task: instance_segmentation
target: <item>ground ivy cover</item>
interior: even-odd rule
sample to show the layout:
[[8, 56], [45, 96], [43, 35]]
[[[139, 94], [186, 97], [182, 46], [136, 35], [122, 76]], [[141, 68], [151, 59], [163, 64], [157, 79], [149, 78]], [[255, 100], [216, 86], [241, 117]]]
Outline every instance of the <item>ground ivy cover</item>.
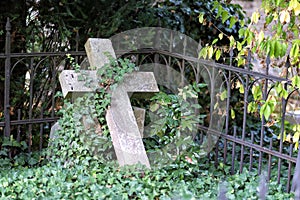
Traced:
[[[254, 172], [244, 171], [244, 173], [230, 176], [226, 171], [227, 166], [217, 169], [204, 158], [203, 163], [192, 164], [183, 160], [171, 164], [160, 169], [152, 170], [146, 169], [141, 166], [135, 166], [120, 168], [114, 162], [102, 164], [96, 160], [89, 160], [86, 164], [76, 165], [70, 168], [66, 168], [55, 163], [49, 163], [39, 167], [29, 168], [20, 167], [9, 169], [2, 169], [0, 173], [0, 198], [3, 199], [217, 199], [219, 193], [220, 183], [225, 187], [227, 199], [258, 199], [258, 186], [260, 178]], [[283, 188], [274, 181], [271, 181], [268, 185], [268, 194], [267, 199], [293, 199], [292, 194], [284, 193]]]

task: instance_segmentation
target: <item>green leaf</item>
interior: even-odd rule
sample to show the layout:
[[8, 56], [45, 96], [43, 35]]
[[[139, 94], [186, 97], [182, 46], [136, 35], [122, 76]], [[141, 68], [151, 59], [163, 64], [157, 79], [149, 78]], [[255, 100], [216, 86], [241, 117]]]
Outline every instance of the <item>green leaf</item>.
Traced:
[[297, 58], [299, 55], [299, 50], [300, 52], [299, 48], [299, 44], [298, 43], [294, 43], [292, 46], [291, 50], [290, 51], [290, 57], [293, 58]]
[[235, 119], [235, 112], [232, 108], [231, 110], [231, 118], [234, 119]]
[[262, 97], [262, 93], [261, 89], [259, 85], [255, 86], [252, 87], [252, 92], [254, 100], [260, 100]]
[[207, 54], [208, 52], [207, 47], [203, 47], [200, 51], [199, 54], [199, 58], [207, 59], [205, 58], [207, 58]]
[[223, 9], [222, 16], [222, 23], [223, 23], [228, 19], [229, 19], [230, 16], [228, 12], [224, 10]]
[[265, 103], [264, 106], [263, 104], [260, 110], [260, 115], [262, 119], [263, 115], [267, 121], [268, 120], [270, 115], [271, 115], [271, 109], [269, 105], [267, 104], [269, 103]]
[[291, 81], [292, 79], [292, 85], [293, 87], [297, 87], [300, 88], [300, 76], [296, 75], [297, 76], [292, 77]]
[[250, 102], [247, 107], [247, 109], [248, 113], [252, 113], [257, 111], [258, 107], [257, 103], [253, 102]]
[[230, 47], [233, 47], [235, 43], [235, 40], [233, 36], [232, 35], [229, 37], [230, 43]]
[[227, 99], [227, 90], [225, 90], [221, 93], [220, 98], [222, 102], [226, 97]]
[[237, 21], [235, 17], [233, 16], [231, 17], [230, 18], [230, 24], [229, 28], [232, 28], [233, 26], [233, 24], [234, 26]]
[[199, 19], [199, 23], [202, 24], [204, 20], [204, 13], [200, 13], [198, 17]]
[[213, 40], [212, 45], [213, 45], [218, 42], [218, 38], [217, 38]]
[[218, 61], [220, 58], [221, 54], [221, 50], [219, 49], [218, 48], [215, 54], [215, 59]]

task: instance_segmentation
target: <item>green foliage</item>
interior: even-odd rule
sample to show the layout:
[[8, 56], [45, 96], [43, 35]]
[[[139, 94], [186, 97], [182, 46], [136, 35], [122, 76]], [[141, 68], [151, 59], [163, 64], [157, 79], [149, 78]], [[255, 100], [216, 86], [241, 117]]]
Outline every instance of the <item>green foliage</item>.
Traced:
[[[197, 132], [197, 124], [203, 124], [203, 119], [206, 115], [201, 115], [195, 111], [201, 108], [197, 101], [198, 97], [198, 92], [200, 92], [200, 88], [205, 86], [205, 84], [193, 84], [185, 87], [181, 89], [179, 87], [179, 91], [178, 95], [168, 94], [161, 92], [156, 95], [151, 99], [153, 102], [150, 106], [150, 110], [156, 113], [160, 120], [156, 120], [152, 126], [151, 135], [160, 137], [158, 143], [165, 145], [171, 142], [177, 141], [177, 142], [185, 140], [181, 136], [182, 132], [186, 131], [192, 134]], [[186, 142], [190, 142], [186, 137]], [[180, 147], [182, 145], [175, 145]]]
[[[15, 13], [11, 13], [5, 8], [12, 7], [8, 4], [3, 4], [3, 17], [0, 13], [0, 16], [3, 22], [8, 15], [13, 15], [14, 22], [21, 28], [17, 31], [22, 37], [21, 43], [29, 51], [34, 51], [63, 50], [70, 48], [74, 51], [76, 42], [74, 39], [79, 33], [79, 48], [82, 49], [87, 37], [99, 37], [106, 38], [123, 31], [135, 28], [159, 26], [179, 31], [189, 36], [198, 41], [201, 39], [205, 43], [211, 40], [216, 35], [218, 28], [227, 34], [237, 36], [238, 32], [239, 23], [244, 17], [241, 6], [224, 3], [219, 7], [211, 11], [215, 6], [215, 0], [203, 1], [186, 1], [178, 0], [156, 1], [151, 0], [133, 1], [135, 0], [124, 1], [114, 0], [109, 2], [101, 0], [83, 0], [71, 1], [42, 0], [38, 1], [27, 1], [25, 5], [21, 3], [15, 3]], [[202, 14], [206, 16], [202, 26], [199, 27], [198, 16]], [[215, 17], [221, 13], [218, 11], [222, 11], [222, 17], [235, 16], [227, 20], [221, 20]], [[0, 31], [5, 28], [0, 26]]]
[[[199, 164], [195, 165], [182, 161], [157, 170], [142, 169], [135, 166], [121, 168], [117, 167], [110, 163], [102, 164], [95, 160], [91, 160], [89, 166], [79, 165], [75, 165], [71, 168], [66, 168], [60, 165], [50, 163], [41, 167], [33, 168], [17, 168], [0, 171], [0, 193], [1, 199], [105, 199], [207, 199], [217, 199], [219, 188], [217, 186], [224, 182], [227, 199], [258, 199], [258, 194], [257, 189], [259, 181], [259, 177], [253, 172], [245, 171], [241, 174], [231, 175], [224, 173], [224, 169], [231, 168], [228, 166], [224, 166], [217, 169], [213, 169], [209, 166], [213, 165], [205, 159], [199, 160]], [[272, 180], [269, 184], [269, 189], [267, 199], [290, 199], [294, 195], [283, 192], [283, 187], [277, 184], [276, 180]]]
[[[127, 59], [121, 59], [115, 60], [108, 55], [110, 59], [109, 63], [98, 69], [97, 73], [99, 82], [97, 88], [92, 88], [88, 78], [79, 69], [75, 70], [83, 77], [81, 81], [85, 81], [86, 86], [96, 90], [96, 93], [86, 94], [84, 96], [76, 98], [73, 103], [65, 101], [64, 107], [60, 111], [63, 117], [58, 120], [60, 127], [56, 134], [57, 136], [50, 142], [51, 146], [51, 150], [49, 156], [51, 160], [65, 165], [88, 164], [88, 161], [94, 157], [101, 159], [111, 159], [113, 155], [112, 144], [110, 137], [108, 128], [105, 119], [106, 110], [110, 104], [111, 92], [123, 78], [124, 74], [132, 72], [136, 66]], [[97, 130], [96, 124], [99, 119], [101, 130]], [[71, 60], [72, 65], [77, 66], [72, 58]]]
[[[299, 0], [288, 1], [278, 0], [264, 0], [261, 9], [252, 13], [251, 21], [247, 25], [246, 21], [240, 23], [246, 25], [238, 30], [239, 34], [238, 39], [232, 35], [228, 35], [219, 30], [220, 37], [216, 37], [200, 51], [199, 56], [206, 59], [213, 59], [218, 60], [222, 54], [226, 54], [231, 49], [238, 53], [234, 58], [234, 62], [241, 67], [245, 65], [250, 54], [262, 64], [256, 68], [262, 67], [266, 67], [266, 63], [271, 67], [285, 68], [282, 63], [287, 62], [289, 69], [285, 71], [285, 69], [278, 75], [290, 80], [274, 83], [269, 83], [267, 90], [268, 94], [263, 95], [263, 87], [256, 84], [252, 84], [256, 79], [250, 76], [250, 84], [252, 87], [252, 92], [253, 100], [248, 102], [248, 112], [258, 115], [266, 120], [266, 126], [271, 126], [281, 121], [280, 109], [278, 105], [281, 105], [282, 98], [286, 100], [291, 96], [290, 94], [295, 90], [299, 90], [300, 81], [299, 76], [300, 57], [299, 50], [299, 16], [300, 4]], [[220, 12], [216, 17], [224, 21], [229, 20], [235, 23], [235, 19], [223, 10], [220, 3], [216, 2], [214, 8], [218, 8]], [[222, 40], [223, 36], [228, 39], [227, 48], [217, 46], [215, 41]], [[204, 23], [206, 16], [200, 16], [200, 23]], [[263, 24], [260, 30], [257, 31], [258, 23]], [[262, 12], [266, 18], [260, 17]], [[272, 63], [264, 62], [270, 59]]]

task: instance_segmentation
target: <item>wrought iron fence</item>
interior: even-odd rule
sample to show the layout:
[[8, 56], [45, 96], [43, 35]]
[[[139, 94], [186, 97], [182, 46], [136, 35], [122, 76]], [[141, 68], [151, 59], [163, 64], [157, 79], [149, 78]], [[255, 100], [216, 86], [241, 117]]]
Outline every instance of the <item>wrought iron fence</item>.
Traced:
[[[211, 96], [203, 112], [212, 115], [216, 110], [215, 103], [220, 101], [220, 92], [225, 92], [227, 98], [224, 99], [225, 110], [220, 114], [224, 116], [224, 125], [216, 123], [211, 115], [206, 124], [199, 126], [200, 140], [208, 132], [219, 137], [218, 142], [212, 152], [207, 156], [211, 159], [215, 159], [216, 167], [221, 163], [230, 164], [232, 174], [244, 171], [246, 166], [249, 170], [257, 169], [259, 174], [266, 170], [268, 179], [276, 177], [279, 184], [283, 176], [287, 181], [287, 191], [290, 191], [292, 176], [295, 166], [297, 153], [293, 150], [295, 144], [284, 142], [285, 120], [287, 114], [286, 107], [288, 102], [295, 96], [300, 96], [299, 90], [294, 90], [289, 94], [287, 99], [281, 98], [281, 109], [276, 112], [282, 117], [282, 121], [276, 133], [266, 125], [267, 121], [256, 116], [250, 115], [247, 111], [247, 107], [252, 97], [250, 90], [256, 85], [262, 85], [262, 97], [266, 100], [270, 94], [273, 85], [279, 82], [284, 82], [284, 87], [291, 83], [288, 77], [283, 78], [275, 76], [269, 74], [270, 63], [268, 58], [265, 73], [261, 73], [251, 70], [251, 57], [249, 52], [247, 65], [243, 68], [233, 67], [233, 51], [230, 52], [228, 65], [220, 64], [177, 53], [154, 49], [142, 49], [128, 54], [139, 66], [148, 63], [159, 63], [173, 68], [188, 77], [189, 81], [199, 83], [208, 79], [208, 90]], [[60, 90], [57, 77], [60, 71], [69, 67], [66, 58], [66, 53], [76, 57], [76, 61], [80, 62], [85, 56], [85, 52], [78, 51], [68, 52], [26, 53], [10, 53], [10, 27], [9, 22], [6, 27], [6, 42], [5, 53], [0, 54], [0, 63], [6, 63], [2, 67], [2, 78], [1, 82], [3, 90], [0, 127], [4, 137], [12, 137], [19, 142], [23, 140], [27, 141], [29, 151], [40, 150], [46, 145], [51, 126], [59, 117], [57, 112], [63, 101], [54, 95]], [[223, 81], [218, 84], [224, 89], [217, 91], [213, 89], [215, 85], [214, 80], [215, 76], [221, 76]], [[116, 49], [117, 56], [123, 54], [122, 49]], [[210, 127], [213, 122], [219, 126], [215, 129]], [[204, 99], [208, 97], [208, 93], [202, 94]], [[288, 72], [289, 61], [285, 66]], [[229, 114], [234, 110], [235, 117]], [[13, 76], [14, 74], [23, 75], [20, 77]], [[242, 86], [243, 92], [239, 91]]]

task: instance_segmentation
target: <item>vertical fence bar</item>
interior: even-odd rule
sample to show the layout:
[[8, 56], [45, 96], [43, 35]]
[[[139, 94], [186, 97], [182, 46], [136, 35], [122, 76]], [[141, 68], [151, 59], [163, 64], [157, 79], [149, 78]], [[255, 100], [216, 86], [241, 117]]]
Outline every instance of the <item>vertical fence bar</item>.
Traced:
[[[34, 77], [34, 69], [33, 65], [34, 61], [32, 60], [35, 58], [31, 58], [30, 61], [30, 81], [29, 92], [30, 96], [29, 103], [29, 120], [33, 119], [32, 118], [33, 106], [33, 93]], [[31, 122], [28, 126], [28, 152], [31, 152], [32, 142], [32, 126]]]
[[[181, 73], [181, 81], [180, 86], [184, 86], [185, 74], [185, 59], [183, 59], [182, 62], [180, 69]], [[183, 47], [183, 53], [184, 57], [186, 55], [186, 51], [187, 39], [186, 40], [187, 36], [184, 36]]]
[[[246, 132], [246, 127], [247, 113], [248, 101], [249, 79], [249, 75], [246, 75], [246, 81], [244, 91], [244, 101], [243, 116], [242, 133], [242, 139], [244, 142], [245, 138]], [[245, 146], [243, 145], [241, 145], [240, 165], [240, 169], [239, 170], [241, 174], [243, 170], [244, 152]], [[245, 67], [248, 71], [250, 66], [251, 60], [251, 52], [249, 48], [248, 50], [247, 63]]]
[[[271, 172], [272, 160], [272, 156], [270, 153], [268, 156], [268, 175], [267, 180], [269, 181], [271, 177]], [[270, 142], [269, 149], [272, 150], [273, 141], [271, 137]]]
[[[225, 133], [227, 136], [229, 129], [229, 119], [230, 107], [231, 89], [231, 71], [228, 71], [227, 89], [226, 109], [225, 129]], [[224, 142], [223, 159], [224, 164], [226, 164], [227, 160], [227, 140], [225, 137]], [[228, 66], [232, 67], [233, 49], [232, 47], [230, 50], [230, 65]]]
[[[21, 125], [18, 125], [17, 128], [17, 142], [20, 142], [21, 132]], [[18, 109], [18, 120], [21, 120], [21, 109]]]
[[[231, 166], [231, 175], [235, 174], [234, 173], [235, 158], [235, 149], [236, 145], [235, 141], [231, 142], [233, 143], [232, 146], [232, 151]], [[234, 131], [233, 135], [235, 139], [236, 137], [237, 132], [237, 128], [235, 125], [234, 127]]]
[[[260, 138], [259, 145], [262, 146], [264, 145], [264, 141], [265, 127], [266, 120], [264, 116], [263, 115], [261, 121]], [[268, 97], [266, 96], [268, 96], [267, 91], [268, 93], [268, 79], [265, 79], [264, 87], [262, 92], [263, 100], [266, 101]], [[262, 156], [263, 156], [261, 151], [259, 152], [258, 167], [258, 174], [261, 174], [262, 162]], [[268, 54], [266, 61], [266, 66], [267, 64], [266, 71], [266, 75], [269, 75], [270, 57]]]
[[[254, 148], [250, 147], [250, 160], [249, 171], [252, 171], [253, 163], [253, 149]], [[251, 144], [255, 143], [254, 142], [254, 133], [251, 132]]]
[[52, 87], [51, 102], [51, 109], [52, 107], [51, 113], [51, 117], [55, 117], [55, 106], [56, 108], [55, 103], [55, 89], [57, 84], [56, 83], [57, 70], [56, 63], [55, 61], [53, 62], [52, 75], [51, 73], [52, 78], [51, 83]]
[[[76, 39], [75, 43], [76, 41], [75, 47], [75, 51], [78, 52], [79, 50], [79, 38], [80, 40], [79, 34], [79, 30], [76, 31], [76, 36], [75, 41]], [[78, 54], [75, 58], [75, 62], [78, 63]]]
[[[172, 57], [170, 56], [168, 56], [168, 61], [167, 65], [168, 63], [167, 72], [167, 76], [169, 81], [168, 82], [168, 87], [171, 88], [171, 84], [173, 80], [171, 80], [171, 78], [173, 79], [173, 77], [171, 75], [170, 67], [172, 63]], [[174, 35], [173, 37], [173, 32], [171, 32], [170, 35], [169, 51], [170, 52], [174, 51], [173, 50], [173, 41]]]
[[[260, 141], [260, 146], [263, 146], [263, 142], [265, 129], [265, 118], [266, 117], [262, 116], [261, 126]], [[268, 81], [268, 79], [265, 79], [265, 81], [263, 91], [263, 100], [267, 100]], [[263, 157], [261, 150], [259, 153], [259, 161], [258, 170], [258, 174], [261, 174], [262, 164], [262, 155]], [[269, 54], [266, 59], [266, 75], [270, 74], [269, 73], [270, 58]]]
[[[291, 177], [292, 162], [290, 161], [288, 161], [288, 177], [286, 191], [289, 192], [290, 192]], [[291, 142], [289, 149], [289, 156], [293, 157], [292, 156], [293, 148], [293, 144]]]
[[[282, 153], [283, 147], [283, 143], [285, 123], [284, 124], [285, 120], [286, 108], [287, 101], [283, 96], [282, 99], [282, 115], [281, 124], [280, 139], [280, 143], [279, 152]], [[277, 183], [279, 184], [280, 183], [280, 179], [281, 163], [282, 159], [280, 157], [278, 160]], [[286, 71], [286, 78], [288, 81], [288, 69], [290, 66], [289, 58], [288, 58], [285, 65]], [[287, 80], [284, 84], [284, 89], [287, 90]]]
[[5, 58], [6, 56], [5, 63], [5, 83], [4, 88], [5, 86], [4, 95], [4, 107], [5, 127], [4, 137], [9, 137], [10, 135], [10, 78], [11, 72], [10, 74], [11, 56], [11, 33], [10, 35], [11, 27], [10, 20], [11, 19], [7, 18], [6, 28], [6, 32], [5, 51]]
[[295, 199], [300, 199], [300, 182], [299, 184], [300, 176], [300, 147], [298, 147], [298, 152], [297, 156], [296, 165], [294, 172], [294, 176], [293, 177], [291, 190], [295, 193]]
[[[43, 147], [43, 132], [44, 124], [42, 123], [40, 124], [40, 128], [39, 143], [39, 151], [41, 151]], [[42, 105], [41, 110], [40, 118], [43, 119], [43, 117], [44, 109]]]

